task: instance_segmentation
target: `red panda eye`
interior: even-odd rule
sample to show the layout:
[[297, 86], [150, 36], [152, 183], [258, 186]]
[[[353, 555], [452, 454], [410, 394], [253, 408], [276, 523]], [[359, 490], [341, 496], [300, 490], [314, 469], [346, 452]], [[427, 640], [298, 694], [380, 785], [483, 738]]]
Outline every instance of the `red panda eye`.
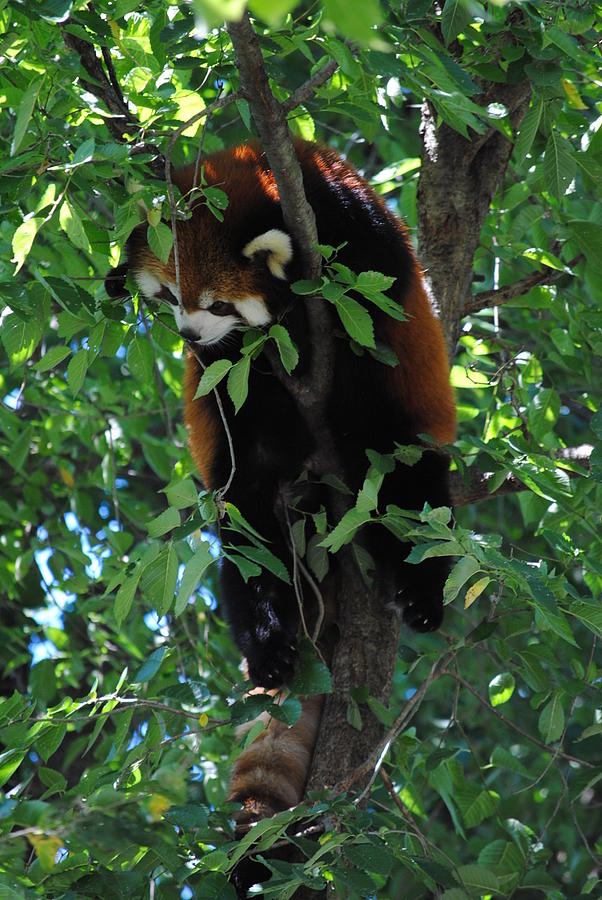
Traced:
[[223, 301], [215, 301], [208, 307], [208, 311], [214, 314], [221, 315], [230, 310], [231, 304], [227, 302]]
[[168, 287], [164, 286], [158, 295], [157, 294], [158, 299], [165, 301], [172, 305], [177, 306], [179, 301]]

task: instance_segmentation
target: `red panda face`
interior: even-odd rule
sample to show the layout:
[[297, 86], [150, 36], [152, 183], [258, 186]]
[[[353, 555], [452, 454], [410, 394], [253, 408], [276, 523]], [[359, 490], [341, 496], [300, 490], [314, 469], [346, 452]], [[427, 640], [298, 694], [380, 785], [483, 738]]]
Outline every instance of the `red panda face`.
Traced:
[[202, 345], [216, 344], [234, 331], [246, 326], [260, 327], [269, 323], [274, 317], [267, 297], [274, 294], [274, 282], [286, 281], [285, 268], [292, 258], [292, 241], [283, 230], [273, 228], [256, 236], [241, 247], [233, 246], [229, 229], [224, 229], [204, 210], [198, 210], [191, 219], [177, 225], [177, 246], [179, 277], [178, 289], [174, 249], [166, 265], [162, 263], [143, 242], [142, 234], [134, 236], [129, 250], [131, 271], [146, 298], [159, 300], [172, 305], [177, 328], [185, 340]]

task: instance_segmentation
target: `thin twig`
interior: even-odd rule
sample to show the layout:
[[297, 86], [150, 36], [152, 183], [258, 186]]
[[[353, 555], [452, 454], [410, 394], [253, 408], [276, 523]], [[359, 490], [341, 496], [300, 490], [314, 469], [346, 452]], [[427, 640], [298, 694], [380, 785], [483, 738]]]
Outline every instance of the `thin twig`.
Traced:
[[[525, 731], [498, 711], [484, 698], [479, 693], [468, 681], [458, 674], [447, 669], [443, 669], [439, 674], [448, 676], [456, 680], [464, 687], [488, 710], [503, 722], [503, 723], [529, 741], [547, 752], [554, 753], [555, 748], [536, 738]], [[559, 749], [557, 755], [563, 758], [588, 768], [595, 768], [594, 764], [582, 759], [576, 757]]]
[[564, 270], [557, 270], [546, 266], [540, 271], [536, 271], [514, 283], [498, 289], [480, 292], [473, 296], [464, 306], [463, 315], [470, 315], [485, 309], [495, 308], [525, 294], [535, 286], [544, 284], [551, 285], [567, 274], [571, 274], [571, 269], [583, 258], [579, 254], [569, 262]]

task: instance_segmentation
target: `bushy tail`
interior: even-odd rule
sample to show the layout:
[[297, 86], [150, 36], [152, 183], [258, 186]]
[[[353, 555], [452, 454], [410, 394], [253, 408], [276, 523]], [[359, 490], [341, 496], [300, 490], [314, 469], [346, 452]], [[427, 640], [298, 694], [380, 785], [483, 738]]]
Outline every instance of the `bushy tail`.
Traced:
[[[301, 716], [291, 728], [264, 713], [268, 725], [263, 733], [244, 750], [233, 765], [228, 800], [242, 804], [242, 811], [235, 817], [239, 825], [258, 820], [295, 805], [302, 799], [310, 766], [324, 699], [323, 694], [306, 698], [303, 702]], [[246, 725], [245, 731], [252, 726]]]

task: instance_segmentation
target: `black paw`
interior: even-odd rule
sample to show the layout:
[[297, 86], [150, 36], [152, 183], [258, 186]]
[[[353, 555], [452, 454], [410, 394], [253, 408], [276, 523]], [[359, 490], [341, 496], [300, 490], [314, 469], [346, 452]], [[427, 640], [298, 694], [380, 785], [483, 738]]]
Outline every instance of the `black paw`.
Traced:
[[279, 687], [289, 681], [294, 672], [298, 653], [295, 636], [285, 631], [275, 627], [267, 638], [256, 640], [248, 650], [246, 654], [249, 676], [255, 685], [267, 688]]
[[443, 620], [443, 605], [442, 601], [427, 600], [414, 591], [406, 588], [398, 591], [396, 599], [402, 608], [403, 614], [403, 621], [413, 629], [419, 632], [428, 632], [438, 630]]

